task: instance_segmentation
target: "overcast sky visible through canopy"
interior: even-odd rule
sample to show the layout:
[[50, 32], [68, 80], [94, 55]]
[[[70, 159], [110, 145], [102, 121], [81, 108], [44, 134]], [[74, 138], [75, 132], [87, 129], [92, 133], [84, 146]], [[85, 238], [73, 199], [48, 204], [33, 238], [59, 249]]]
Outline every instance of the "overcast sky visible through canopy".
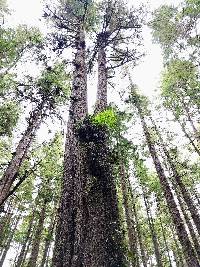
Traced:
[[[150, 30], [145, 30], [144, 39], [145, 47], [147, 54], [142, 63], [135, 69], [134, 74], [134, 82], [138, 84], [143, 93], [151, 97], [153, 91], [158, 87], [159, 75], [162, 68], [162, 59], [160, 47], [156, 44], [152, 44]], [[9, 7], [13, 10], [12, 23], [17, 24], [22, 23], [27, 24], [31, 26], [38, 26], [42, 27], [42, 22], [38, 20], [42, 14], [42, 5], [41, 0], [8, 0]], [[163, 4], [178, 4], [181, 0], [172, 1], [174, 0], [148, 0], [150, 1], [142, 0], [143, 1], [135, 0], [128, 0], [129, 4], [136, 3], [141, 3], [148, 4], [152, 10], [158, 7]]]

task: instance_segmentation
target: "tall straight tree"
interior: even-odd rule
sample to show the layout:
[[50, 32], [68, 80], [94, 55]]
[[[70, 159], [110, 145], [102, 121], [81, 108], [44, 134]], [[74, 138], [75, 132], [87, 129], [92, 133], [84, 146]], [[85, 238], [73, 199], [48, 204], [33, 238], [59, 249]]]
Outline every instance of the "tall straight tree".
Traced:
[[[45, 15], [51, 17], [55, 26], [61, 30], [65, 30], [66, 34], [58, 37], [64, 42], [64, 47], [68, 47], [68, 41], [75, 51], [75, 54], [73, 60], [73, 77], [71, 95], [71, 101], [69, 109], [69, 117], [67, 126], [67, 130], [64, 163], [64, 175], [62, 185], [62, 190], [56, 232], [55, 245], [53, 259], [53, 266], [73, 266], [75, 267], [82, 266], [83, 249], [83, 243], [85, 226], [84, 189], [84, 185], [87, 179], [87, 175], [84, 165], [84, 150], [79, 141], [76, 131], [76, 126], [87, 114], [87, 78], [86, 55], [85, 28], [87, 23], [88, 1], [59, 1], [59, 7], [54, 11], [48, 6]], [[67, 39], [70, 35], [70, 39], [66, 40]]]

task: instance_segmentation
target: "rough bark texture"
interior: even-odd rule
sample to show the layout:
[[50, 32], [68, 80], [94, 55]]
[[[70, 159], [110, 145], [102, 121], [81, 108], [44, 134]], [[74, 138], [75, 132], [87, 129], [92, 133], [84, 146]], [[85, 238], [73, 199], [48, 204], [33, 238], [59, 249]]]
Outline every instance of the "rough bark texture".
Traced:
[[[124, 261], [122, 247], [122, 242], [120, 230], [118, 203], [115, 183], [115, 179], [113, 175], [113, 167], [109, 160], [110, 156], [110, 152], [108, 144], [108, 133], [106, 129], [99, 128], [99, 137], [103, 137], [95, 141], [90, 140], [87, 146], [88, 162], [90, 178], [89, 185], [87, 191], [87, 235], [86, 233], [84, 248], [86, 252], [83, 259], [83, 266], [87, 266], [99, 267], [97, 266], [112, 267], [123, 266]], [[107, 106], [107, 78], [106, 57], [106, 53], [103, 47], [100, 47], [98, 51], [98, 78], [97, 99], [95, 109], [95, 113], [104, 111]]]
[[100, 47], [98, 51], [98, 81], [97, 94], [97, 98], [95, 106], [95, 113], [96, 113], [103, 111], [107, 106], [107, 76], [106, 57], [106, 53], [104, 48], [102, 47]]
[[37, 106], [37, 109], [32, 112], [30, 117], [29, 120], [27, 129], [24, 133], [15, 151], [11, 160], [0, 181], [0, 206], [1, 206], [9, 193], [11, 187], [17, 177], [20, 168], [23, 162], [26, 157], [29, 147], [30, 149], [31, 142], [32, 142], [36, 132], [40, 125], [42, 118], [42, 107], [39, 108], [39, 110]]
[[39, 215], [39, 219], [38, 222], [34, 236], [32, 246], [31, 253], [27, 267], [33, 267], [37, 266], [37, 261], [39, 250], [41, 238], [42, 232], [43, 230], [45, 217], [46, 209], [47, 202], [45, 201], [44, 200], [41, 211]]
[[85, 57], [85, 36], [83, 28], [81, 26], [77, 31], [75, 46], [76, 52], [74, 62], [74, 70], [72, 92], [66, 141], [64, 165], [64, 174], [62, 186], [62, 190], [59, 210], [58, 215], [58, 222], [56, 231], [56, 235], [53, 259], [53, 266], [58, 267], [67, 266], [71, 267], [74, 266], [78, 267], [83, 265], [81, 262], [83, 246], [83, 236], [85, 224], [84, 217], [85, 214], [84, 209], [84, 185], [86, 182], [87, 177], [84, 165], [84, 152], [76, 133], [76, 125], [87, 115], [87, 79]]

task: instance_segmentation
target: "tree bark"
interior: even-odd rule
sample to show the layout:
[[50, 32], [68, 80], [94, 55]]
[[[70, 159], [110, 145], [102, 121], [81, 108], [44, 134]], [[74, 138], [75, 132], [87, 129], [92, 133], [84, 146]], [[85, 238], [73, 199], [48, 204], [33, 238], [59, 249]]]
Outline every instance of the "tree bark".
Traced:
[[9, 193], [10, 189], [17, 177], [20, 168], [22, 164], [26, 157], [29, 147], [30, 149], [31, 142], [32, 142], [36, 132], [40, 125], [42, 120], [43, 105], [37, 107], [31, 114], [28, 122], [28, 126], [21, 139], [15, 151], [11, 160], [0, 181], [0, 207], [4, 202], [4, 201]]
[[[108, 139], [109, 135], [107, 129], [101, 129], [101, 133], [105, 136], [105, 140], [96, 142], [90, 142], [87, 149], [89, 159], [92, 163], [88, 163], [99, 172], [94, 174], [90, 173], [90, 181], [92, 185], [88, 191], [87, 198], [87, 205], [88, 209], [87, 214], [87, 235], [86, 233], [84, 248], [86, 252], [83, 261], [83, 265], [96, 267], [101, 266], [109, 267], [110, 266], [123, 266], [124, 258], [122, 247], [122, 239], [119, 219], [118, 202], [115, 181], [113, 174], [113, 167], [109, 160], [110, 156], [110, 150], [108, 144]], [[107, 76], [106, 57], [106, 53], [103, 46], [100, 46], [98, 52], [98, 79], [97, 98], [95, 108], [95, 113], [104, 111], [107, 106]]]
[[77, 136], [76, 129], [77, 123], [84, 119], [87, 113], [87, 82], [85, 40], [85, 34], [82, 25], [80, 25], [77, 31], [75, 44], [76, 52], [74, 60], [74, 69], [72, 91], [71, 102], [69, 112], [69, 116], [66, 139], [64, 166], [64, 176], [62, 186], [62, 190], [58, 215], [58, 221], [56, 229], [56, 234], [54, 251], [53, 256], [53, 266], [58, 267], [76, 266], [77, 267], [81, 266], [84, 234], [85, 228], [85, 223], [84, 218], [85, 214], [84, 207], [84, 184], [86, 183], [87, 177], [86, 171], [84, 166], [85, 154], [83, 149]]

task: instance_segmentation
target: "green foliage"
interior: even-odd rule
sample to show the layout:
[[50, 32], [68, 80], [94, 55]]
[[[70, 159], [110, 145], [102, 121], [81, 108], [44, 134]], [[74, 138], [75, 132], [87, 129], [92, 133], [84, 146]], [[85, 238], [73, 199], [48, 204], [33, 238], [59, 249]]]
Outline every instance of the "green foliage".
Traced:
[[36, 84], [36, 86], [40, 88], [39, 90], [39, 94], [43, 95], [50, 98], [50, 100], [52, 96], [54, 102], [58, 104], [66, 103], [66, 99], [68, 99], [70, 94], [70, 77], [68, 73], [66, 72], [64, 64], [60, 63], [56, 63], [53, 67], [49, 67], [49, 69], [44, 71], [41, 76], [38, 80]]
[[16, 125], [17, 122], [19, 117], [19, 106], [14, 102], [7, 102], [0, 105], [0, 136], [5, 135], [11, 136], [12, 132], [12, 131]]
[[10, 67], [10, 65], [15, 65], [17, 62], [22, 56], [26, 50], [42, 42], [42, 38], [43, 39], [41, 34], [37, 28], [32, 28], [28, 29], [28, 27], [23, 25], [24, 26], [19, 26], [15, 29], [8, 28], [4, 29], [5, 28], [0, 28], [0, 55], [1, 53], [0, 62], [0, 68]]
[[112, 129], [116, 128], [118, 120], [116, 111], [112, 108], [109, 108], [105, 110], [92, 117], [92, 123], [94, 123], [96, 125], [101, 125], [106, 126], [110, 129], [112, 130]]
[[185, 103], [189, 109], [191, 105], [198, 107], [200, 107], [200, 82], [198, 78], [199, 74], [197, 69], [192, 62], [189, 61], [176, 59], [169, 62], [167, 67], [163, 74], [161, 87], [162, 91], [162, 95], [164, 99], [164, 103], [167, 108], [169, 108], [175, 112], [177, 117], [180, 117], [184, 112], [185, 108], [183, 103]]
[[176, 15], [177, 17], [177, 8], [176, 8], [172, 6], [163, 5], [158, 9], [154, 11], [153, 15], [153, 19], [149, 24], [150, 26], [153, 30], [153, 36], [154, 40], [164, 46], [168, 46], [172, 45], [176, 41], [178, 36], [180, 32], [180, 30], [177, 24]]
[[10, 74], [6, 74], [4, 75], [0, 75], [0, 95], [1, 99], [5, 99], [6, 100], [8, 98], [12, 98], [12, 96], [14, 96], [16, 89], [16, 83], [15, 79], [16, 79], [15, 75]]

